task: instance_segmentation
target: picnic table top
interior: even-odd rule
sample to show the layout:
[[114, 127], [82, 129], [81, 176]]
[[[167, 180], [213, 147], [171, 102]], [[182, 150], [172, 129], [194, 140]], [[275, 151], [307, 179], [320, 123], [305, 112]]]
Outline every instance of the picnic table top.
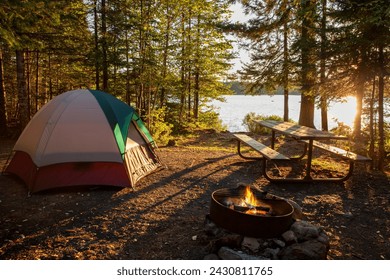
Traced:
[[272, 130], [292, 137], [299, 140], [322, 140], [331, 139], [346, 140], [349, 138], [346, 136], [337, 135], [327, 131], [323, 131], [316, 129], [296, 124], [289, 122], [270, 120], [262, 120], [260, 121], [255, 121], [255, 123], [268, 128]]

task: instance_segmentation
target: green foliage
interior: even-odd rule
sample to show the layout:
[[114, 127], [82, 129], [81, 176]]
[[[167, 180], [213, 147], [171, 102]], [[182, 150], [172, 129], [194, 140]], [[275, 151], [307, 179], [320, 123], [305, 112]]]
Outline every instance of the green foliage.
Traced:
[[173, 134], [177, 135], [182, 134], [191, 134], [193, 131], [201, 129], [201, 130], [206, 129], [212, 129], [216, 131], [225, 131], [227, 128], [223, 125], [221, 120], [219, 118], [219, 114], [215, 112], [211, 111], [205, 112], [200, 112], [197, 120], [193, 119], [194, 118], [188, 119], [183, 119], [179, 121], [176, 117], [172, 117], [169, 121], [173, 128]]
[[198, 121], [199, 125], [203, 128], [209, 128], [213, 129], [217, 131], [224, 131], [227, 129], [226, 126], [223, 125], [221, 119], [220, 121], [219, 115], [218, 113], [211, 111], [207, 111], [209, 112], [204, 112], [200, 113]]
[[331, 132], [335, 133], [337, 135], [342, 135], [351, 137], [352, 135], [352, 128], [344, 123], [342, 122], [337, 122], [337, 127], [336, 127], [332, 129], [331, 128]]
[[173, 125], [170, 123], [166, 121], [166, 112], [167, 108], [163, 107], [152, 111], [151, 114], [150, 118], [151, 120], [150, 124], [149, 131], [158, 145], [166, 145], [172, 138], [171, 134]]

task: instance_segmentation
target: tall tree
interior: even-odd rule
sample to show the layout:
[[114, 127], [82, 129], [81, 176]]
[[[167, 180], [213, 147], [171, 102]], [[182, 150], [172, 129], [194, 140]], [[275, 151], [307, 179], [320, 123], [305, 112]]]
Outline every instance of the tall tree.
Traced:
[[106, 0], [101, 0], [101, 34], [102, 64], [102, 74], [103, 72], [102, 81], [102, 87], [103, 91], [108, 91], [108, 52], [107, 47], [108, 49], [107, 40], [107, 12], [108, 8], [106, 4]]
[[3, 54], [1, 48], [0, 51], [0, 135], [5, 135], [7, 131], [7, 121], [5, 103], [5, 96], [4, 77], [3, 57]]
[[299, 43], [301, 66], [301, 102], [299, 120], [299, 124], [310, 127], [314, 127], [314, 115], [316, 92], [315, 93], [316, 76], [315, 37], [316, 4], [316, 0], [302, 0], [300, 5], [299, 18], [301, 25], [301, 31]]
[[[339, 24], [339, 33], [342, 39], [338, 41], [337, 52], [338, 56], [344, 63], [344, 67], [340, 67], [339, 72], [348, 73], [349, 81], [355, 87], [355, 94], [357, 101], [357, 109], [353, 134], [356, 139], [362, 139], [363, 126], [364, 100], [369, 100], [377, 95], [377, 102], [370, 101], [369, 104], [378, 104], [378, 155], [375, 159], [377, 168], [382, 170], [385, 158], [384, 108], [385, 88], [386, 77], [388, 77], [388, 61], [390, 41], [390, 18], [389, 7], [386, 0], [371, 1], [367, 0], [363, 1], [351, 0], [349, 1], [335, 1], [335, 18]], [[372, 94], [371, 84], [378, 76], [378, 95]]]
[[[35, 112], [40, 104], [39, 100], [45, 100], [41, 95], [46, 93], [43, 82], [48, 78], [40, 74], [46, 71], [47, 59], [49, 60], [48, 66], [53, 67], [53, 58], [56, 56], [67, 57], [69, 62], [69, 53], [80, 55], [80, 49], [75, 47], [76, 43], [80, 47], [80, 41], [85, 43], [88, 38], [85, 33], [81, 36], [77, 38], [80, 34], [80, 30], [86, 30], [86, 17], [82, 0], [56, 1], [7, 1], [7, 12], [6, 17], [1, 20], [7, 24], [2, 24], [2, 28], [7, 27], [7, 33], [4, 28], [3, 33], [10, 34], [3, 44], [15, 52], [16, 67], [14, 68], [18, 93], [14, 94], [14, 88], [10, 87], [8, 91], [10, 96], [17, 96], [18, 108], [18, 114], [22, 129], [27, 123], [31, 114]], [[67, 71], [75, 65], [60, 63], [56, 67], [62, 71]], [[61, 91], [68, 86], [64, 76], [57, 78], [58, 85], [62, 87]], [[53, 71], [47, 71], [52, 78], [54, 75]], [[72, 61], [77, 61], [76, 57], [72, 57]], [[84, 37], [81, 41], [80, 37]]]
[[29, 121], [30, 117], [28, 100], [27, 93], [26, 83], [25, 70], [25, 52], [21, 50], [17, 50], [16, 53], [16, 62], [17, 78], [18, 100], [18, 112], [21, 129], [25, 127]]
[[[45, 102], [61, 92], [77, 87], [94, 87], [104, 89], [135, 106], [147, 122], [151, 121], [152, 111], [159, 108], [168, 112], [171, 120], [187, 121], [187, 117], [199, 117], [203, 100], [226, 93], [227, 88], [221, 81], [229, 68], [231, 44], [225, 38], [220, 27], [227, 10], [227, 0], [199, 0], [195, 1], [149, 0], [77, 0], [59, 1], [39, 0], [14, 2], [5, 0], [14, 9], [3, 14], [0, 6], [0, 14], [5, 15], [5, 19], [0, 18], [0, 30], [6, 46], [12, 49], [14, 59], [18, 50], [18, 59], [20, 98], [19, 102], [31, 107], [32, 114]], [[5, 88], [10, 90], [11, 104], [14, 109], [17, 94], [11, 81], [5, 81]], [[16, 82], [16, 64], [11, 67], [6, 66], [6, 71], [14, 71], [12, 78]], [[179, 109], [182, 105], [185, 118], [179, 119]], [[10, 32], [3, 32], [8, 24]], [[181, 73], [185, 74], [181, 85]], [[26, 87], [26, 95], [21, 89]]]
[[384, 45], [380, 41], [378, 48], [378, 72], [379, 70], [378, 77], [379, 75], [378, 84], [378, 126], [379, 134], [378, 153], [379, 157], [378, 158], [378, 169], [384, 172], [386, 155], [385, 146], [385, 133], [384, 110], [384, 93], [386, 69], [385, 68], [385, 62]]
[[326, 74], [326, 59], [327, 37], [327, 0], [321, 0], [321, 15], [320, 38], [320, 79], [319, 86], [320, 84], [319, 90], [320, 98], [321, 120], [321, 129], [328, 132], [328, 102], [327, 91], [325, 90]]
[[254, 16], [243, 29], [239, 29], [240, 33], [251, 40], [250, 46], [251, 56], [251, 62], [244, 66], [241, 72], [241, 78], [248, 86], [246, 90], [253, 93], [264, 90], [270, 92], [274, 92], [281, 86], [283, 90], [284, 100], [284, 110], [283, 119], [287, 121], [289, 118], [288, 101], [290, 88], [292, 85], [293, 74], [291, 60], [291, 35], [294, 34], [293, 22], [291, 19], [291, 13], [294, 8], [292, 4], [286, 0], [281, 1], [241, 1], [246, 11], [252, 13]]
[[94, 51], [95, 57], [94, 55], [95, 67], [95, 87], [98, 91], [100, 88], [100, 65], [99, 60], [100, 62], [99, 47], [99, 42], [98, 19], [99, 21], [98, 12], [98, 0], [94, 0], [93, 3], [94, 26]]
[[289, 36], [289, 28], [288, 23], [290, 16], [290, 8], [288, 7], [287, 0], [282, 1], [282, 8], [285, 12], [285, 18], [283, 21], [283, 68], [282, 72], [283, 74], [282, 83], [284, 99], [284, 113], [283, 117], [284, 121], [289, 121], [289, 68], [290, 70], [289, 63], [289, 46], [288, 42]]

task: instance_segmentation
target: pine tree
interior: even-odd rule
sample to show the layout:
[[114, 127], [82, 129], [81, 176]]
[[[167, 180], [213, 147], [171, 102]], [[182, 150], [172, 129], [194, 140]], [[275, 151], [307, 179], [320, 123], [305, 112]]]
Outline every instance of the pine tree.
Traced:
[[[367, 0], [365, 1], [334, 1], [334, 18], [339, 24], [338, 32], [340, 37], [337, 41], [338, 45], [334, 47], [334, 52], [342, 63], [340, 63], [338, 72], [347, 77], [346, 82], [354, 88], [357, 101], [357, 110], [354, 125], [354, 137], [358, 143], [362, 143], [364, 100], [369, 100], [368, 104], [378, 104], [378, 153], [375, 157], [378, 169], [383, 170], [386, 153], [385, 150], [385, 124], [384, 113], [385, 83], [388, 78], [388, 51], [390, 43], [389, 12], [389, 7], [386, 0], [372, 1]], [[378, 86], [373, 88], [379, 92], [376, 94], [370, 94], [373, 83], [375, 85], [378, 76]], [[370, 111], [375, 111], [372, 107]]]
[[5, 104], [5, 96], [4, 77], [3, 57], [3, 54], [0, 46], [0, 134], [1, 136], [6, 135], [7, 131], [7, 120]]
[[243, 67], [243, 71], [241, 71], [241, 79], [247, 86], [247, 91], [251, 93], [266, 92], [275, 92], [282, 86], [284, 97], [284, 109], [283, 120], [289, 121], [289, 111], [288, 107], [289, 91], [296, 83], [296, 79], [292, 61], [293, 55], [292, 44], [296, 35], [296, 27], [293, 19], [296, 8], [294, 3], [290, 3], [290, 1], [284, 0], [282, 1], [241, 1], [246, 10], [255, 16], [244, 28], [239, 29], [240, 34], [250, 39], [251, 62]]
[[[8, 92], [11, 99], [17, 97], [17, 106], [9, 108], [16, 111], [21, 130], [26, 125], [30, 118], [46, 100], [46, 95], [49, 90], [50, 99], [53, 95], [54, 77], [61, 92], [71, 86], [65, 77], [69, 77], [70, 72], [78, 71], [82, 74], [85, 69], [86, 55], [79, 50], [86, 50], [88, 37], [85, 32], [87, 28], [85, 6], [82, 0], [67, 1], [7, 1], [7, 14], [2, 20], [6, 23], [2, 25], [2, 33], [7, 34], [1, 44], [6, 48], [13, 50], [16, 63], [15, 69], [17, 84], [17, 94], [14, 87], [9, 87]], [[71, 82], [79, 86], [85, 83], [85, 76], [79, 75], [84, 81], [80, 83], [77, 78]], [[4, 81], [6, 89], [9, 83]], [[58, 58], [62, 61], [54, 63]], [[57, 71], [59, 76], [55, 77]]]
[[301, 85], [301, 103], [299, 119], [299, 124], [310, 127], [314, 127], [314, 115], [316, 92], [315, 93], [316, 73], [315, 31], [316, 9], [316, 0], [302, 0], [298, 14], [299, 21], [301, 25], [300, 39], [298, 43], [300, 51], [300, 59], [301, 63], [300, 67]]

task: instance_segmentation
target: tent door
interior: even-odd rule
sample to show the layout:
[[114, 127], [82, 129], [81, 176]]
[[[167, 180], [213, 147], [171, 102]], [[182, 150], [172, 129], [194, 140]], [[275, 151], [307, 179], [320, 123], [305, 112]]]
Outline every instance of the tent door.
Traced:
[[126, 150], [124, 156], [124, 160], [126, 167], [132, 186], [134, 187], [138, 180], [154, 171], [162, 165], [157, 158], [151, 150], [134, 123], [133, 121], [129, 126], [127, 141], [126, 146]]

